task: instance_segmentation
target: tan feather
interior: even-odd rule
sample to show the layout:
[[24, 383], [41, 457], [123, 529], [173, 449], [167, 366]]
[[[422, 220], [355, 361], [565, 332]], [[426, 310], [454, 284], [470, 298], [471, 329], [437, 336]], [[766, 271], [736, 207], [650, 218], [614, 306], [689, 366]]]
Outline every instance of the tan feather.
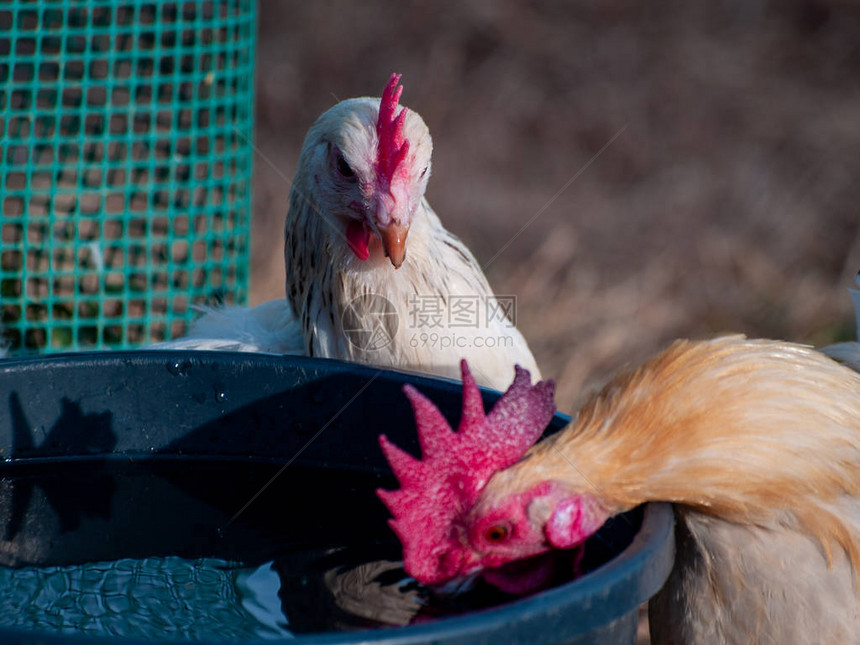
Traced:
[[790, 343], [732, 336], [705, 342], [679, 341], [645, 364], [616, 378], [585, 405], [569, 428], [537, 445], [519, 463], [491, 477], [479, 503], [489, 508], [546, 480], [561, 482], [574, 495], [592, 496], [612, 515], [651, 500], [675, 502], [677, 511], [677, 560], [669, 581], [651, 606], [654, 642], [685, 643], [857, 642], [860, 631], [860, 427], [860, 375], [817, 351]]
[[[678, 341], [650, 362], [613, 380], [581, 410], [571, 428], [536, 446], [506, 477], [522, 479], [515, 487], [520, 491], [548, 478], [579, 481], [584, 491], [597, 495], [611, 510], [622, 511], [649, 500], [671, 501], [734, 522], [768, 526], [796, 523], [818, 539], [827, 552], [834, 544], [846, 550], [855, 568], [860, 566], [860, 543], [855, 530], [830, 511], [828, 505], [843, 496], [860, 494], [860, 376], [810, 348], [786, 343], [733, 336], [706, 342]], [[539, 470], [529, 466], [536, 460], [543, 464]]]

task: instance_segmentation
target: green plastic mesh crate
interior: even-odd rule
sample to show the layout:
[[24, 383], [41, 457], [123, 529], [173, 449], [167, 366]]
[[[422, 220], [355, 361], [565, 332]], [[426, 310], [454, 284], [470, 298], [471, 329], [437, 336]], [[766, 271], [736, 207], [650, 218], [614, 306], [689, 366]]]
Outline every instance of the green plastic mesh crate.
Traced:
[[194, 316], [192, 304], [202, 302], [244, 303], [247, 297], [252, 157], [254, 53], [256, 33], [256, 0], [195, 0], [180, 2], [121, 0], [15, 0], [0, 3], [0, 261], [0, 303], [5, 339], [14, 353], [25, 353], [102, 348], [128, 348], [181, 335]]

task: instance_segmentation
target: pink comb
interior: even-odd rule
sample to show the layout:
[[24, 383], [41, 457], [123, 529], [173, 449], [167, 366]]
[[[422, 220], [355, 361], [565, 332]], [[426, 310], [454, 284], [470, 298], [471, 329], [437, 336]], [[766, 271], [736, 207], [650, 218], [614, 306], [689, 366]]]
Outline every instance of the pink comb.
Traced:
[[463, 550], [454, 521], [469, 510], [492, 474], [513, 464], [537, 441], [555, 413], [553, 381], [548, 381], [532, 386], [529, 372], [517, 366], [513, 383], [497, 402], [489, 414], [485, 415], [481, 394], [468, 368], [466, 360], [461, 362], [463, 388], [462, 416], [458, 430], [455, 434], [436, 406], [411, 386], [403, 386], [414, 410], [423, 460], [418, 460], [389, 442], [384, 434], [379, 437], [380, 445], [402, 488], [395, 491], [377, 490], [378, 495], [395, 518], [388, 522], [403, 544], [404, 569], [423, 585], [442, 582], [457, 574], [460, 562], [449, 560]]
[[377, 177], [390, 186], [398, 167], [408, 154], [409, 148], [409, 141], [404, 141], [403, 130], [407, 109], [404, 107], [395, 118], [396, 111], [403, 87], [398, 85], [402, 75], [394, 73], [390, 78], [384, 90], [381, 98], [377, 126], [378, 145], [376, 163]]

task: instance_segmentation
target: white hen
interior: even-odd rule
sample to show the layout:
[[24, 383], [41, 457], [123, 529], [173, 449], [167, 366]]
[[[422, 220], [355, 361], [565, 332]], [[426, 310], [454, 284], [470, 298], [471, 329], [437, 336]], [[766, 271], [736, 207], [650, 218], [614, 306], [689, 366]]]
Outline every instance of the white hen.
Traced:
[[508, 317], [515, 299], [495, 297], [480, 266], [466, 246], [443, 226], [424, 196], [430, 173], [432, 142], [427, 126], [417, 113], [399, 105], [399, 75], [393, 74], [381, 98], [359, 98], [342, 101], [321, 115], [306, 136], [292, 188], [285, 229], [286, 298], [255, 307], [209, 310], [193, 324], [187, 337], [153, 347], [232, 350], [303, 354], [413, 370], [458, 379], [460, 358], [468, 359], [478, 383], [501, 390], [509, 383], [515, 363], [541, 378], [528, 345]]

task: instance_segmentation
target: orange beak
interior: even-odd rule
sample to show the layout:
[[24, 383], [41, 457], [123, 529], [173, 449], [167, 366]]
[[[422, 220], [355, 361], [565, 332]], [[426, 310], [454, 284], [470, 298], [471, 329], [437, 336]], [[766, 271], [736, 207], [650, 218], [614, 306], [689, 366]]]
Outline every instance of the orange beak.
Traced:
[[406, 255], [406, 238], [408, 233], [409, 227], [392, 222], [386, 226], [379, 226], [378, 229], [385, 254], [390, 260], [395, 269], [399, 268], [402, 264]]

